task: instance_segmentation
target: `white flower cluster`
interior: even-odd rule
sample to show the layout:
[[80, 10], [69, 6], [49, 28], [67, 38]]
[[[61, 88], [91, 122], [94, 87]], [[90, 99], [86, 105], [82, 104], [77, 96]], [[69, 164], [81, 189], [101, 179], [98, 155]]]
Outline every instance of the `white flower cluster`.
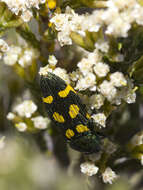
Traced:
[[7, 116], [7, 119], [12, 121], [16, 122], [15, 125], [17, 129], [21, 132], [23, 132], [27, 130], [28, 129], [28, 125], [25, 120], [25, 118], [29, 118], [32, 122], [34, 127], [38, 129], [46, 129], [48, 124], [49, 124], [50, 120], [47, 118], [43, 118], [45, 117], [38, 115], [40, 116], [33, 116], [33, 115], [37, 110], [37, 105], [31, 100], [24, 100], [23, 102], [15, 106], [14, 105], [13, 112], [9, 112]]
[[57, 60], [55, 56], [54, 55], [50, 55], [48, 60], [49, 64], [44, 67], [41, 67], [39, 73], [41, 75], [47, 75], [47, 72], [51, 72], [63, 79], [63, 80], [69, 84], [70, 82], [69, 76], [68, 75], [65, 69], [58, 67], [55, 68], [56, 64], [57, 64]]
[[73, 11], [75, 10], [73, 10], [68, 7], [67, 8], [65, 14], [64, 13], [58, 14], [56, 13], [54, 17], [49, 21], [54, 24], [55, 24], [55, 27], [58, 32], [58, 41], [60, 42], [61, 46], [67, 45], [71, 45], [72, 43], [72, 41], [70, 37], [70, 34], [72, 31], [80, 33], [82, 36], [82, 34], [85, 35], [82, 31], [81, 26], [83, 22], [84, 18], [84, 16], [80, 16]]
[[[49, 21], [55, 25], [55, 28], [58, 32], [58, 39], [61, 45], [61, 46], [66, 45], [71, 45], [72, 41], [70, 36], [71, 32], [75, 32], [81, 35], [81, 36], [85, 36], [86, 35], [85, 31], [94, 32], [98, 32], [101, 27], [104, 26], [105, 34], [110, 35], [112, 35], [116, 37], [127, 37], [129, 31], [131, 27], [131, 24], [135, 22], [139, 25], [143, 25], [143, 7], [135, 0], [115, 0], [117, 1], [112, 0], [108, 0], [106, 3], [107, 9], [101, 10], [101, 9], [93, 11], [92, 14], [87, 14], [79, 15], [72, 10], [68, 6], [65, 13], [58, 14], [56, 13], [52, 19]], [[103, 49], [102, 44], [103, 43], [98, 44], [97, 42], [96, 47], [101, 49], [107, 52], [108, 48], [108, 46], [104, 47]]]
[[[92, 176], [98, 173], [99, 169], [96, 165], [95, 167], [95, 164], [91, 162], [85, 162], [80, 165], [81, 171], [83, 173], [87, 175], [88, 176]], [[103, 182], [106, 183], [112, 184], [114, 180], [118, 178], [118, 177], [113, 170], [109, 167], [108, 166], [102, 174]]]
[[21, 67], [25, 68], [31, 65], [33, 61], [37, 59], [39, 55], [39, 52], [35, 49], [29, 47], [25, 47], [23, 48], [19, 46], [11, 46], [7, 52], [5, 54], [3, 59], [5, 64], [11, 66], [15, 65], [17, 62]]
[[0, 0], [2, 2], [7, 3], [5, 4], [9, 7], [7, 8], [10, 9], [15, 15], [19, 15], [20, 12], [21, 17], [24, 22], [29, 22], [33, 15], [32, 16], [31, 8], [35, 8], [39, 9], [39, 5], [46, 2], [44, 1], [46, 0]]
[[136, 99], [136, 95], [134, 86], [132, 82], [129, 78], [125, 77], [123, 73], [119, 72], [110, 73], [110, 69], [108, 65], [102, 61], [102, 55], [100, 51], [96, 49], [95, 48], [94, 52], [87, 54], [87, 57], [82, 59], [77, 65], [78, 69], [70, 74], [70, 78], [73, 82], [77, 82], [76, 83], [75, 89], [80, 91], [87, 90], [87, 89], [93, 92], [95, 92], [95, 94], [91, 96], [89, 100], [89, 104], [92, 109], [97, 108], [95, 109], [100, 109], [106, 99], [112, 104], [120, 105], [122, 100], [123, 100], [128, 103], [134, 103]]
[[1, 59], [3, 54], [7, 52], [9, 49], [9, 47], [7, 43], [2, 39], [0, 39], [0, 59]]

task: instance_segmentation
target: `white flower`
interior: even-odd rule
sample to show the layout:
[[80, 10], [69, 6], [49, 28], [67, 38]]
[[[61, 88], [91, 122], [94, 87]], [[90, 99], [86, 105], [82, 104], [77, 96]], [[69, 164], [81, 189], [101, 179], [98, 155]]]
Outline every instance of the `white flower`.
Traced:
[[0, 39], [0, 51], [4, 53], [8, 51], [9, 49], [9, 47], [7, 43], [2, 39]]
[[102, 22], [101, 24], [101, 18], [102, 10], [98, 10], [100, 11], [93, 11], [93, 14], [89, 15], [90, 14], [85, 14], [84, 17], [83, 21], [81, 26], [83, 31], [89, 30], [87, 31], [92, 32], [98, 32], [102, 25], [101, 26]]
[[18, 62], [21, 66], [25, 68], [26, 67], [30, 66], [32, 63], [32, 61], [38, 57], [39, 53], [35, 50], [31, 48], [26, 48], [23, 54], [18, 61]]
[[136, 99], [136, 93], [131, 91], [129, 92], [125, 95], [124, 99], [128, 104], [135, 103]]
[[55, 67], [57, 63], [57, 60], [55, 56], [54, 55], [50, 55], [48, 61], [50, 65], [50, 66], [54, 66]]
[[99, 62], [97, 63], [96, 63], [94, 67], [94, 71], [98, 77], [105, 77], [109, 71], [110, 70], [108, 65], [104, 63], [100, 62]]
[[15, 114], [11, 112], [10, 111], [7, 115], [7, 119], [9, 120], [13, 120], [15, 118]]
[[29, 10], [29, 9], [34, 8], [34, 7], [38, 9], [39, 9], [39, 4], [41, 4], [45, 2], [45, 0], [1, 0], [1, 1], [6, 3], [8, 7], [14, 14], [19, 15], [21, 15], [18, 13], [22, 13], [21, 18], [25, 21], [23, 22], [28, 22], [30, 20], [32, 12], [31, 14]]
[[106, 126], [106, 122], [105, 124], [106, 120], [106, 118], [107, 118], [104, 113], [100, 113], [92, 115], [92, 117], [96, 123], [97, 123], [104, 127]]
[[71, 45], [72, 43], [72, 41], [70, 37], [71, 32], [73, 31], [81, 35], [85, 36], [85, 32], [83, 30], [82, 32], [81, 26], [83, 22], [84, 17], [81, 15], [76, 14], [73, 10], [68, 7], [67, 6], [65, 14], [55, 14], [55, 16], [49, 21], [55, 25], [55, 29], [60, 32], [58, 32], [58, 41], [59, 41], [61, 46], [67, 45]]
[[58, 67], [54, 69], [53, 72], [53, 73], [61, 78], [67, 83], [69, 84], [70, 82], [70, 80], [66, 70], [62, 68]]
[[141, 6], [138, 4], [136, 4], [133, 11], [133, 16], [136, 21], [137, 24], [142, 25], [143, 25], [143, 13], [142, 8], [143, 10], [142, 6]]
[[41, 67], [39, 73], [41, 75], [45, 75], [46, 77], [47, 73], [47, 72], [51, 72], [63, 79], [65, 82], [69, 84], [70, 82], [69, 76], [66, 71], [65, 69], [58, 67], [54, 69], [50, 68], [50, 66], [48, 65], [44, 67]]
[[57, 31], [59, 31], [58, 34], [58, 40], [61, 46], [67, 45], [71, 45], [72, 43], [72, 41], [70, 37], [69, 37], [71, 29], [70, 28], [72, 24], [71, 24], [69, 20], [73, 19], [71, 18], [71, 14], [65, 13], [67, 14], [55, 14], [55, 16], [49, 21], [54, 24]]
[[46, 129], [48, 124], [50, 121], [48, 118], [45, 118], [41, 116], [36, 116], [38, 117], [35, 117], [31, 119], [34, 123], [34, 127], [40, 129]]
[[3, 149], [5, 145], [5, 136], [2, 136], [0, 139], [0, 149]]
[[67, 45], [71, 45], [72, 43], [71, 37], [70, 39], [68, 32], [67, 34], [64, 32], [58, 32], [58, 40], [61, 46]]
[[[112, 35], [116, 37], [126, 37], [128, 36], [128, 32], [130, 29], [133, 23], [137, 22], [136, 23], [140, 25], [143, 25], [143, 15], [142, 6], [135, 0], [127, 0], [123, 2], [123, 0], [119, 0], [113, 1], [115, 0], [110, 0], [106, 2], [107, 9], [101, 10], [96, 10], [91, 13], [79, 15], [69, 8], [66, 9], [69, 10], [64, 13], [66, 14], [55, 14], [55, 16], [51, 19], [51, 23], [54, 23], [56, 30], [60, 32], [59, 36], [58, 38], [61, 45], [70, 45], [72, 42], [70, 38], [70, 33], [73, 31], [81, 35], [81, 36], [85, 36], [86, 35], [86, 31], [93, 32], [98, 32], [102, 25], [105, 29], [105, 33], [109, 35]], [[101, 43], [101, 45], [98, 41], [95, 46], [103, 52], [107, 52], [108, 50], [108, 45], [104, 43]]]
[[73, 71], [73, 72], [69, 74], [70, 78], [72, 81], [76, 81], [80, 78], [81, 74], [79, 71], [80, 70], [75, 70], [77, 71]]
[[117, 94], [117, 90], [116, 89], [111, 82], [110, 82], [106, 80], [105, 79], [99, 87], [99, 91], [110, 101], [111, 101], [115, 98]]
[[22, 122], [18, 122], [20, 123], [15, 124], [15, 126], [18, 130], [18, 131], [22, 132], [26, 131], [27, 127], [26, 123]]
[[104, 172], [103, 174], [102, 172], [103, 182], [106, 183], [112, 184], [114, 180], [118, 177], [114, 171], [109, 167], [108, 166]]
[[92, 176], [96, 174], [97, 174], [97, 173], [99, 169], [99, 168], [95, 166], [92, 162], [85, 162], [80, 165], [81, 171], [83, 173], [87, 175], [88, 176]]
[[115, 0], [109, 0], [107, 3], [107, 5], [110, 9], [110, 7], [115, 8], [115, 7], [120, 10], [126, 8], [130, 8], [135, 6], [136, 2], [135, 0], [125, 0], [127, 1], [122, 0], [118, 0], [114, 1]]
[[93, 64], [97, 64], [95, 63], [101, 62], [102, 58], [102, 56], [100, 52], [99, 52], [96, 48], [93, 52], [88, 54], [88, 61], [92, 63]]
[[92, 73], [87, 73], [89, 74], [84, 77], [78, 80], [77, 84], [75, 88], [75, 89], [82, 90], [83, 90], [94, 87], [96, 83], [96, 76]]
[[112, 84], [116, 87], [126, 86], [127, 85], [127, 81], [124, 76], [121, 72], [116, 72], [110, 75], [110, 80]]
[[53, 72], [52, 68], [49, 67], [49, 65], [44, 66], [46, 67], [40, 67], [40, 69], [39, 73], [42, 77], [42, 75], [45, 76], [46, 76], [48, 72]]
[[69, 14], [58, 14], [56, 13], [53, 18], [50, 19], [50, 22], [54, 24], [57, 31], [63, 31], [64, 29], [64, 27], [65, 29], [67, 25], [68, 27], [68, 20], [70, 16]]
[[24, 22], [29, 22], [33, 16], [32, 12], [28, 10], [24, 11], [23, 10], [21, 17]]
[[23, 101], [20, 105], [19, 103], [16, 107], [15, 105], [14, 111], [18, 113], [19, 116], [24, 117], [30, 118], [33, 113], [37, 110], [37, 106], [36, 105], [33, 101], [29, 100], [27, 100]]
[[100, 108], [104, 103], [105, 98], [104, 97], [102, 94], [95, 94], [90, 97], [90, 101], [91, 109], [97, 108], [95, 109], [100, 109]]
[[93, 19], [96, 18], [91, 15], [85, 16], [85, 19], [84, 19], [82, 24], [81, 27], [83, 31], [89, 30], [87, 31], [91, 32], [98, 32], [101, 27], [101, 25], [97, 22], [96, 24], [97, 19]]
[[16, 46], [11, 46], [4, 56], [4, 63], [11, 66], [15, 64], [18, 60], [19, 56], [21, 53], [22, 49], [20, 47]]
[[131, 142], [131, 143], [134, 147], [137, 146], [142, 145], [143, 143], [143, 132], [140, 132], [138, 133], [132, 137]]
[[128, 36], [128, 32], [131, 27], [131, 24], [126, 22], [122, 19], [120, 17], [120, 16], [114, 20], [113, 21], [110, 25], [109, 24], [105, 33], [108, 34], [113, 35], [117, 37], [121, 36], [122, 37], [126, 37]]
[[92, 71], [92, 67], [94, 63], [94, 62], [91, 61], [87, 58], [83, 58], [77, 65], [79, 69], [83, 75], [87, 75], [88, 73]]

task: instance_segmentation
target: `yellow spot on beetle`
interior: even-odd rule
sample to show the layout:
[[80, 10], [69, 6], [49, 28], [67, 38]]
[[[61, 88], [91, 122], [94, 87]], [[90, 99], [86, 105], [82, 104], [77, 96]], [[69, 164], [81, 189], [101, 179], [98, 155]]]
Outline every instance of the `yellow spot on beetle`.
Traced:
[[81, 124], [80, 124], [76, 126], [76, 129], [78, 133], [82, 133], [88, 131], [89, 130], [88, 127]]
[[69, 139], [74, 136], [74, 134], [73, 130], [69, 129], [67, 129], [66, 132], [66, 134], [65, 134], [68, 139], [69, 137]]
[[60, 123], [64, 123], [65, 121], [63, 116], [56, 112], [54, 112], [53, 116], [54, 120]]
[[92, 117], [87, 113], [86, 114], [86, 118], [89, 119]]
[[43, 101], [44, 102], [50, 104], [53, 102], [53, 97], [52, 96], [48, 96], [48, 97], [42, 99]]
[[48, 0], [48, 5], [49, 9], [54, 9], [56, 6], [56, 1], [54, 0]]
[[69, 85], [67, 85], [65, 89], [59, 92], [58, 93], [59, 96], [63, 98], [67, 97], [67, 96], [71, 90], [72, 91], [75, 93], [77, 92]]
[[69, 110], [69, 114], [71, 118], [75, 118], [78, 114], [79, 112], [79, 108], [76, 104], [72, 104], [71, 106], [70, 104]]

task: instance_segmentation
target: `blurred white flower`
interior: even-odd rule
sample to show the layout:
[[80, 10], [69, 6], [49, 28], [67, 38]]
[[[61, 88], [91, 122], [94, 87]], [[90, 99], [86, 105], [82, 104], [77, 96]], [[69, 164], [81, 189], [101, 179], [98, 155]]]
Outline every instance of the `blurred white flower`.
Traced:
[[100, 113], [92, 115], [92, 117], [96, 123], [97, 123], [104, 127], [106, 126], [106, 120], [107, 118], [104, 113]]
[[20, 123], [16, 123], [15, 126], [18, 130], [18, 131], [22, 132], [26, 131], [27, 127], [26, 123], [22, 122], [18, 122]]
[[26, 48], [23, 53], [20, 57], [18, 61], [18, 64], [25, 68], [26, 67], [30, 66], [31, 65], [33, 60], [37, 58], [38, 58], [39, 54], [39, 53], [36, 49], [30, 48]]
[[58, 61], [57, 60], [55, 56], [54, 55], [50, 55], [48, 61], [50, 65], [50, 66], [54, 66], [55, 67]]
[[0, 39], [0, 51], [3, 53], [7, 52], [9, 49], [9, 47], [7, 43], [2, 39]]
[[142, 145], [143, 143], [143, 132], [142, 131], [138, 133], [133, 136], [130, 142], [131, 142], [131, 143], [134, 147], [137, 146]]
[[49, 65], [44, 66], [46, 67], [40, 67], [39, 73], [42, 77], [42, 75], [45, 76], [46, 76], [48, 72], [53, 72], [52, 68], [49, 67]]
[[132, 91], [127, 91], [127, 93], [123, 98], [128, 104], [135, 103], [136, 99], [136, 93]]
[[7, 115], [7, 119], [9, 120], [13, 120], [15, 118], [15, 114], [11, 112], [10, 111]]
[[19, 116], [24, 117], [30, 118], [32, 115], [37, 109], [37, 105], [31, 100], [27, 100], [23, 101], [23, 102], [19, 104], [14, 107], [14, 111], [18, 113]]
[[15, 64], [17, 63], [15, 62], [17, 62], [20, 55], [22, 51], [21, 47], [17, 46], [11, 46], [7, 52], [5, 53], [4, 58], [4, 63], [11, 66]]
[[47, 118], [45, 118], [41, 116], [36, 116], [38, 117], [35, 117], [31, 119], [34, 123], [34, 127], [40, 129], [46, 129], [48, 124], [49, 124], [50, 120]]
[[117, 179], [118, 176], [116, 174], [110, 167], [107, 167], [105, 171], [103, 172], [105, 173], [102, 173], [103, 182], [106, 183], [112, 184], [115, 179]]
[[94, 165], [94, 163], [90, 162], [85, 162], [80, 165], [81, 171], [83, 173], [87, 175], [88, 176], [92, 176], [96, 174], [97, 174], [97, 173], [99, 169], [99, 168]]
[[25, 22], [29, 22], [33, 16], [32, 12], [28, 10], [24, 11], [23, 11], [21, 15], [22, 20]]

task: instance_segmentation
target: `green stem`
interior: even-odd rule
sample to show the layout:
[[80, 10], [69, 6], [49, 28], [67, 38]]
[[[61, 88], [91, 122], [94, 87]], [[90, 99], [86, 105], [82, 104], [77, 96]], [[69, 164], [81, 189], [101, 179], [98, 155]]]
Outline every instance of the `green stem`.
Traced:
[[16, 29], [19, 34], [29, 43], [35, 48], [38, 49], [40, 49], [40, 42], [39, 42], [34, 34], [33, 32], [32, 34], [32, 32], [27, 24], [23, 24], [23, 25], [19, 27]]

